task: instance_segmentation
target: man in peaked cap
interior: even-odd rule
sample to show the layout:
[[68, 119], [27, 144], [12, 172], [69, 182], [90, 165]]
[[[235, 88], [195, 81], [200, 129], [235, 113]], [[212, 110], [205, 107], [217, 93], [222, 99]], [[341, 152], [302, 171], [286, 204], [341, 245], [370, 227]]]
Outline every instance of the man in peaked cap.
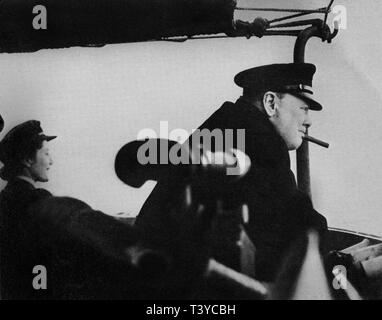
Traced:
[[[297, 149], [301, 145], [307, 128], [312, 124], [307, 110], [321, 110], [322, 106], [313, 99], [312, 81], [316, 68], [311, 64], [301, 63], [299, 64], [276, 64], [261, 66], [243, 71], [236, 75], [234, 80], [237, 85], [243, 88], [243, 94], [235, 103], [226, 102], [201, 125], [200, 129], [245, 129], [245, 152], [250, 157], [252, 165], [250, 170], [240, 183], [239, 190], [231, 201], [238, 200], [249, 205], [249, 219], [244, 227], [256, 248], [255, 276], [258, 280], [274, 281], [288, 248], [309, 229], [315, 229], [323, 233], [327, 228], [326, 219], [313, 209], [310, 198], [298, 189], [294, 175], [290, 168], [290, 159], [288, 151]], [[172, 192], [166, 182], [160, 181], [150, 195], [137, 218], [136, 225], [142, 229], [147, 239], [152, 245], [166, 248], [171, 247], [176, 228], [183, 221], [174, 221], [174, 216], [167, 213]]]
[[0, 173], [1, 179], [9, 181], [0, 195], [1, 257], [1, 294], [4, 299], [28, 299], [36, 292], [31, 286], [31, 270], [28, 266], [28, 254], [32, 245], [26, 240], [30, 220], [26, 209], [38, 200], [52, 196], [46, 189], [39, 189], [35, 187], [36, 182], [47, 182], [49, 169], [53, 163], [49, 153], [48, 142], [57, 137], [44, 135], [39, 121], [30, 120], [16, 126], [7, 133], [0, 143], [0, 160], [3, 164]]

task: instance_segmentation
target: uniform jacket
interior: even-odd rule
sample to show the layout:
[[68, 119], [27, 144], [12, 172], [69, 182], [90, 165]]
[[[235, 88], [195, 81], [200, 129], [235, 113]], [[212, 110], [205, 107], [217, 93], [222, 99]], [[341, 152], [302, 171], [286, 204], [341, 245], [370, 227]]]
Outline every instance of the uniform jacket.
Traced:
[[[235, 188], [235, 192], [231, 193], [229, 201], [235, 201], [248, 204], [249, 210], [249, 220], [245, 227], [246, 231], [256, 247], [256, 279], [270, 281], [274, 279], [285, 255], [289, 247], [311, 227], [323, 233], [327, 228], [326, 219], [314, 210], [310, 198], [298, 190], [293, 172], [290, 169], [290, 159], [287, 146], [264, 114], [251, 105], [241, 97], [236, 103], [226, 102], [202, 124], [200, 128], [215, 129], [245, 129], [245, 151], [251, 160], [251, 169]], [[172, 247], [177, 236], [177, 230], [182, 223], [180, 214], [176, 215], [169, 209], [169, 203], [176, 201], [177, 190], [168, 186], [177, 184], [172, 181], [159, 181], [154, 190], [147, 200], [137, 218], [136, 225], [142, 229], [148, 241], [157, 246]]]
[[1, 286], [1, 295], [3, 299], [30, 299], [35, 294], [32, 285], [33, 277], [32, 270], [35, 264], [34, 259], [39, 260], [33, 252], [33, 248], [36, 244], [30, 240], [31, 224], [31, 217], [27, 209], [34, 203], [51, 195], [46, 189], [38, 189], [28, 182], [18, 178], [10, 181], [0, 195], [0, 240], [1, 260], [0, 264], [1, 276], [0, 280]]
[[[77, 199], [66, 197], [55, 197], [45, 190], [36, 188], [24, 180], [16, 179], [8, 183], [0, 195], [1, 229], [1, 299], [21, 300], [56, 299], [142, 299], [166, 297], [175, 288], [168, 284], [170, 277], [166, 277], [167, 257], [154, 253], [148, 256], [156, 258], [140, 265], [138, 258], [148, 251], [139, 245], [139, 234], [136, 229], [123, 221], [93, 209], [85, 203]], [[38, 290], [31, 285], [36, 274], [32, 274], [33, 266], [41, 265], [45, 267], [47, 276], [47, 288]]]

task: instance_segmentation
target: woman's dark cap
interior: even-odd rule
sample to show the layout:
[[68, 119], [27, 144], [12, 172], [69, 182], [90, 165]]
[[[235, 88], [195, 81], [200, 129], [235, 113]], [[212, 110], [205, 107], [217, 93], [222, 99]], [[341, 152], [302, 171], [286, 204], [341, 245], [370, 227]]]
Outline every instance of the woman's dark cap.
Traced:
[[22, 159], [22, 156], [28, 148], [29, 145], [37, 141], [48, 141], [52, 140], [56, 138], [56, 136], [49, 136], [44, 134], [39, 121], [35, 120], [29, 120], [18, 125], [10, 130], [5, 136], [0, 143], [0, 160], [5, 164], [10, 161]]

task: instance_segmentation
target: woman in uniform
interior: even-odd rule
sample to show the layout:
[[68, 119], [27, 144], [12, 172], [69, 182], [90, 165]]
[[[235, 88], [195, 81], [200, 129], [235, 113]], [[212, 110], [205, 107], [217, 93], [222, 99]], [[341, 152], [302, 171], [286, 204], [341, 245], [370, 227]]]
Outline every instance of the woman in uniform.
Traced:
[[16, 126], [7, 133], [0, 143], [0, 160], [3, 164], [0, 173], [0, 178], [9, 182], [0, 194], [0, 223], [1, 232], [0, 236], [1, 254], [1, 299], [29, 299], [35, 290], [32, 286], [33, 273], [28, 262], [33, 255], [31, 248], [32, 244], [28, 241], [31, 218], [27, 213], [28, 207], [35, 202], [51, 195], [47, 190], [36, 188], [36, 183], [49, 181], [48, 174], [53, 162], [49, 151], [48, 142], [57, 137], [44, 135], [39, 121], [29, 120]]

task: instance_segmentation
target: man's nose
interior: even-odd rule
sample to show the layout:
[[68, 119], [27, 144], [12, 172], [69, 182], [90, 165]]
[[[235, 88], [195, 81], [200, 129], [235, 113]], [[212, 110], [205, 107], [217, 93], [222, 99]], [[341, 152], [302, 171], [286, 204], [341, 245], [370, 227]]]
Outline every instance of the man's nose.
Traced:
[[54, 163], [52, 158], [50, 158], [49, 164], [52, 165], [54, 164], [52, 163]]
[[308, 113], [307, 113], [305, 117], [305, 120], [303, 125], [308, 129], [310, 126], [311, 128], [312, 123], [311, 119]]

